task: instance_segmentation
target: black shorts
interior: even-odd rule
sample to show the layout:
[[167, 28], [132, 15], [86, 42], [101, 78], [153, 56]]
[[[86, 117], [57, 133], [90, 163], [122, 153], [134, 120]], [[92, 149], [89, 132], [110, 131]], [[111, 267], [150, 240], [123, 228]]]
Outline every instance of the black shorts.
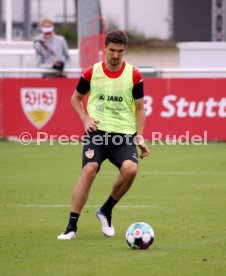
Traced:
[[103, 131], [97, 130], [99, 131], [91, 132], [88, 134], [84, 134], [82, 144], [83, 142], [83, 167], [88, 163], [93, 162], [97, 162], [99, 165], [99, 169], [103, 161], [107, 159], [117, 167], [120, 169], [122, 164], [125, 160], [130, 160], [138, 164], [138, 155], [136, 145], [134, 142], [135, 135], [122, 134], [118, 133], [108, 133]]

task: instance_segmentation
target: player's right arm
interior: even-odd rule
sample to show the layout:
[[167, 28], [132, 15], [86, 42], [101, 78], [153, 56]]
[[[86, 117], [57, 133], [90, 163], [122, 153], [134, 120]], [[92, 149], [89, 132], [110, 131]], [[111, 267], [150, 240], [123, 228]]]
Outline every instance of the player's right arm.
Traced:
[[92, 66], [85, 71], [84, 72], [80, 79], [78, 84], [73, 94], [71, 99], [71, 103], [74, 109], [79, 116], [80, 118], [83, 122], [85, 130], [85, 132], [89, 132], [96, 131], [98, 122], [94, 119], [89, 117], [88, 113], [86, 111], [82, 102], [83, 98], [87, 93], [90, 89], [90, 81], [92, 74]]

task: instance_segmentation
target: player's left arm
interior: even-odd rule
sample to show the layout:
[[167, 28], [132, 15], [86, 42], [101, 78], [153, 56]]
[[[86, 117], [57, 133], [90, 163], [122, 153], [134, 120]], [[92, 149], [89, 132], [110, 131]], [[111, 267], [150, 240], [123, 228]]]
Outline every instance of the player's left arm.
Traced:
[[144, 107], [143, 98], [141, 98], [135, 100], [135, 113], [136, 119], [137, 135], [136, 137], [137, 143], [141, 151], [140, 158], [143, 158], [149, 155], [150, 153], [150, 152], [145, 142], [143, 135], [145, 123], [145, 112]]
[[136, 135], [137, 143], [138, 145], [141, 150], [140, 158], [142, 158], [149, 155], [151, 153], [150, 152], [144, 140], [143, 135], [145, 124], [145, 114], [143, 98], [144, 98], [143, 80], [142, 76], [138, 70], [134, 68], [133, 73], [133, 81], [134, 85], [133, 90], [133, 96], [135, 104], [136, 128], [137, 126], [137, 137]]

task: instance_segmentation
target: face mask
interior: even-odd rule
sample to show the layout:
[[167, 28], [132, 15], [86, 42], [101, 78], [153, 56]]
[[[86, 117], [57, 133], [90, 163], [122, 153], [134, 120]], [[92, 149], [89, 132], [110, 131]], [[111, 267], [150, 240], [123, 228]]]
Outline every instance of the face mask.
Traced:
[[49, 27], [43, 27], [41, 28], [43, 33], [45, 34], [49, 34], [53, 32], [54, 28], [53, 26]]

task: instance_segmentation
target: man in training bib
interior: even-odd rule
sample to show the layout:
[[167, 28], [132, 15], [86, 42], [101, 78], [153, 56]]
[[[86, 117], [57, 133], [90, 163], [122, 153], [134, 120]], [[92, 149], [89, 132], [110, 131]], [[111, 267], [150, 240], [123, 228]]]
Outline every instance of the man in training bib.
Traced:
[[[139, 71], [129, 64], [122, 60], [127, 46], [128, 38], [124, 32], [118, 30], [107, 33], [105, 41], [105, 61], [97, 63], [84, 71], [73, 95], [71, 101], [73, 107], [83, 122], [86, 135], [83, 151], [83, 167], [82, 172], [73, 192], [69, 222], [65, 232], [58, 236], [58, 240], [68, 240], [76, 238], [77, 224], [80, 214], [86, 202], [92, 184], [103, 161], [107, 159], [119, 169], [119, 174], [113, 186], [109, 197], [103, 205], [97, 210], [96, 215], [100, 221], [102, 231], [106, 236], [110, 237], [114, 236], [115, 232], [112, 222], [112, 211], [114, 207], [131, 186], [137, 173], [138, 167], [138, 156], [136, 145], [141, 149], [140, 158], [149, 155], [149, 150], [143, 139], [143, 133], [145, 122], [145, 115], [143, 103], [144, 92], [143, 91], [143, 80]], [[86, 111], [82, 103], [82, 99], [89, 91], [89, 97]]]

